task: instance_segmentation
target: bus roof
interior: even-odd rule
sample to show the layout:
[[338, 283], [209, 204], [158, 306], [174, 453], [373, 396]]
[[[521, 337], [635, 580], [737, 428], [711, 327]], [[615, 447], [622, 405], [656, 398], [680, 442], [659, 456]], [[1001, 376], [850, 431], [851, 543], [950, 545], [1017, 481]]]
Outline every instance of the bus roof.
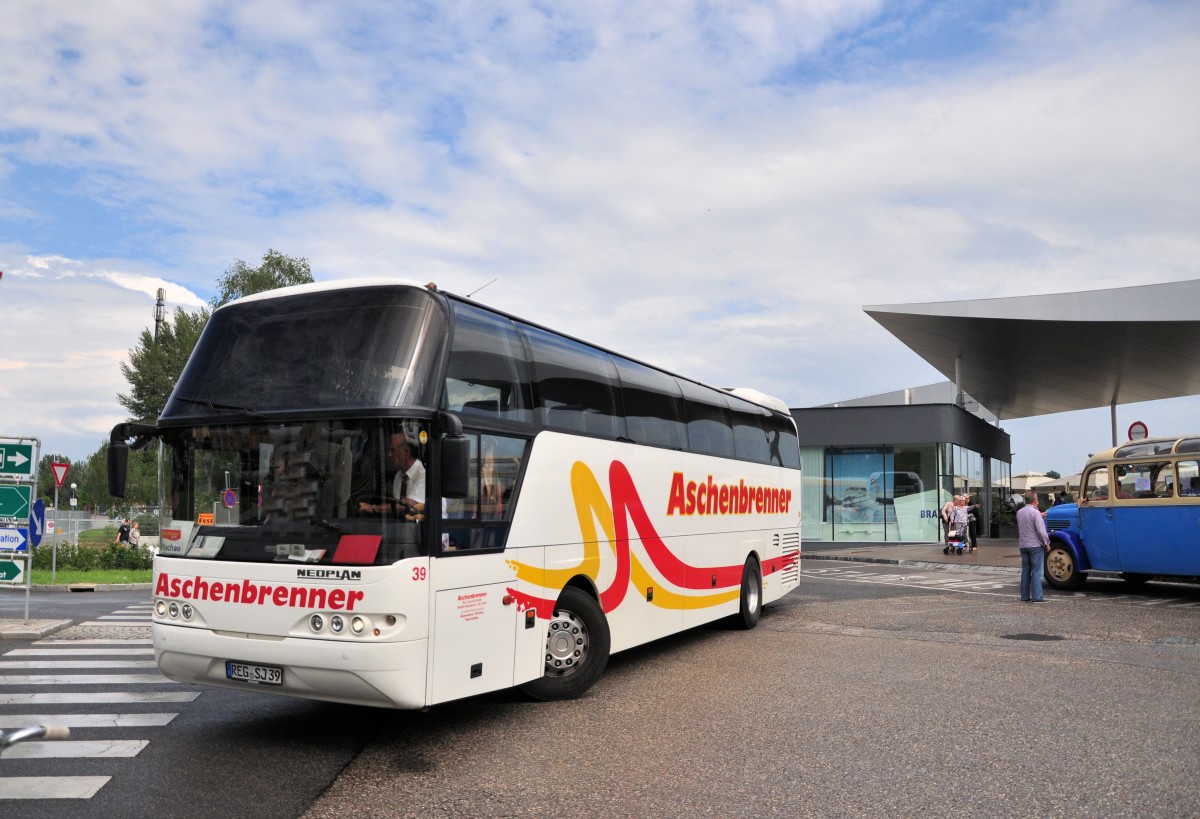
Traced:
[[230, 301], [218, 309], [237, 304], [321, 292], [370, 287], [395, 287], [400, 286], [426, 289], [452, 299], [475, 306], [571, 339], [605, 352], [707, 387], [721, 391], [775, 412], [791, 417], [790, 409], [784, 401], [755, 389], [741, 387], [721, 388], [675, 373], [585, 340], [475, 301], [467, 297], [441, 290], [433, 282], [423, 284], [416, 280], [401, 278], [361, 278], [354, 278], [287, 286], [253, 294]]

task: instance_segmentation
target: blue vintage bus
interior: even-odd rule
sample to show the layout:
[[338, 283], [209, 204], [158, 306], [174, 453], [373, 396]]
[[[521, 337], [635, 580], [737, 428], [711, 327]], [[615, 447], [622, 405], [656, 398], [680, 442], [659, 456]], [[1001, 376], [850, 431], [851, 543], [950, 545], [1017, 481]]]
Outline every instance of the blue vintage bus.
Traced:
[[1044, 519], [1051, 539], [1045, 562], [1045, 578], [1053, 587], [1069, 590], [1079, 588], [1090, 571], [1117, 572], [1130, 583], [1141, 583], [1155, 576], [1200, 577], [1200, 434], [1180, 437], [1143, 439], [1092, 455], [1082, 471], [1078, 503], [1055, 506], [1047, 511]]

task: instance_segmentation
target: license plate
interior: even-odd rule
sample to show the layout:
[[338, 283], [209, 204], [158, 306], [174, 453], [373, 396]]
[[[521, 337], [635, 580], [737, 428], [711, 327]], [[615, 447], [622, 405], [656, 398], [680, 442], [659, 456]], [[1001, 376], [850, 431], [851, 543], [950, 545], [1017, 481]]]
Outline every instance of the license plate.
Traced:
[[282, 667], [268, 666], [230, 661], [226, 661], [226, 675], [228, 679], [257, 684], [274, 685], [282, 685]]

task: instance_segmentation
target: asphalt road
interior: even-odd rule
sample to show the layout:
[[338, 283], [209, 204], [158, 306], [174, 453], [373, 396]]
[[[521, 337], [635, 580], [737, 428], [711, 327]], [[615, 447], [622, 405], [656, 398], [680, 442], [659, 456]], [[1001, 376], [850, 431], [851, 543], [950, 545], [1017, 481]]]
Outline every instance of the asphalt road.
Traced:
[[[0, 759], [4, 776], [98, 769], [114, 770], [113, 779], [91, 799], [21, 803], [20, 816], [362, 816], [618, 816], [911, 815], [1184, 816], [1200, 814], [1200, 586], [1152, 583], [1129, 595], [1121, 582], [1090, 582], [1079, 595], [1053, 594], [1044, 606], [1017, 602], [1015, 575], [807, 561], [801, 588], [766, 611], [758, 628], [748, 633], [713, 625], [615, 656], [602, 680], [580, 701], [534, 704], [511, 692], [415, 712], [389, 712], [179, 686], [200, 693], [169, 725], [149, 731], [150, 743], [136, 758], [121, 761]], [[97, 736], [115, 736], [113, 729], [83, 729]]]

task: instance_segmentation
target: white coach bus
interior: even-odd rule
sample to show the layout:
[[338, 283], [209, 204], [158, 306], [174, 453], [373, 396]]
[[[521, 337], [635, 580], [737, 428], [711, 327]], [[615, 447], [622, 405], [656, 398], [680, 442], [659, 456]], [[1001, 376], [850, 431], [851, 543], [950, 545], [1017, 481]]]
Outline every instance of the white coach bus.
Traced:
[[714, 389], [418, 283], [374, 280], [282, 288], [235, 301], [215, 310], [156, 425], [120, 424], [112, 432], [109, 454], [110, 492], [123, 496], [128, 450], [160, 441], [161, 550], [154, 563], [153, 639], [158, 666], [171, 679], [315, 699], [393, 708], [418, 708], [516, 685], [540, 700], [578, 697], [602, 674], [610, 654], [723, 617], [751, 629], [765, 604], [777, 600], [799, 583], [801, 463], [794, 423], [784, 403], [753, 391]]

